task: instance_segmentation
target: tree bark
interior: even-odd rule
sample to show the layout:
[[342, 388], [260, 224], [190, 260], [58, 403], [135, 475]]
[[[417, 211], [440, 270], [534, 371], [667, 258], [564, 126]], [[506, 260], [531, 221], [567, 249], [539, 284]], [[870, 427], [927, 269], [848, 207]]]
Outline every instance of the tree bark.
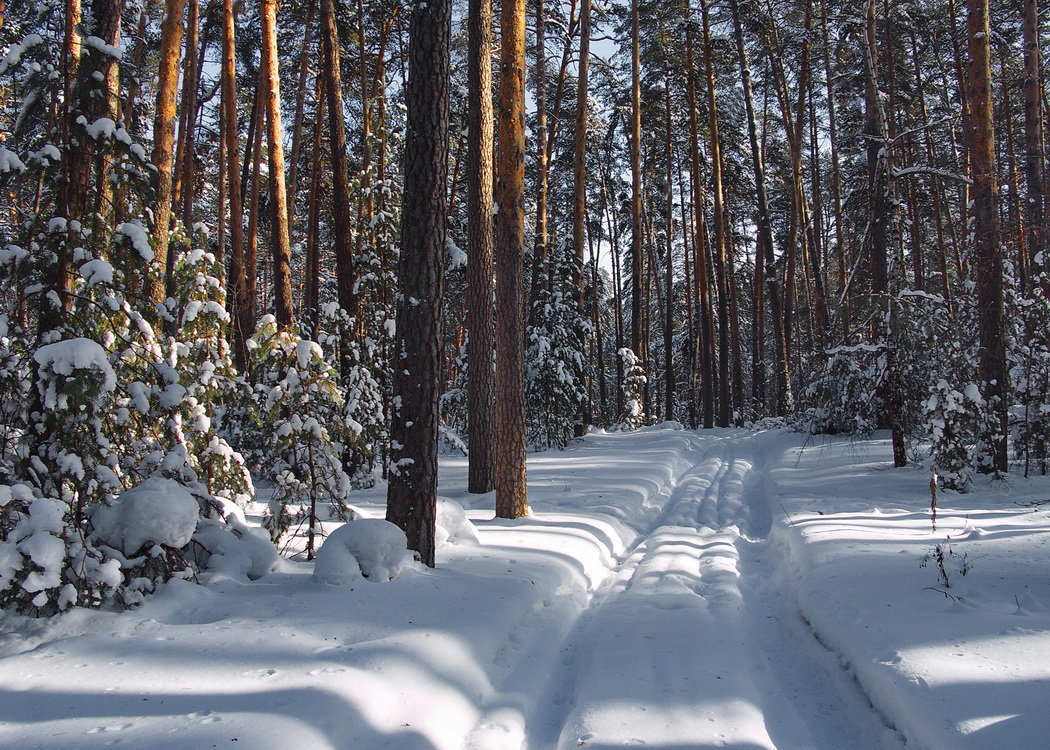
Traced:
[[223, 0], [223, 31], [221, 77], [221, 111], [229, 211], [230, 254], [228, 287], [232, 289], [229, 296], [232, 325], [232, 339], [231, 346], [236, 364], [243, 369], [247, 359], [246, 341], [251, 332], [243, 327], [240, 309], [246, 297], [247, 282], [244, 253], [244, 209], [241, 177], [240, 150], [240, 137], [237, 112], [236, 47], [236, 20], [233, 0]]
[[355, 290], [357, 272], [350, 240], [353, 230], [349, 208], [350, 199], [348, 182], [349, 167], [339, 51], [339, 40], [335, 14], [334, 0], [322, 0], [322, 28], [321, 39], [327, 107], [333, 180], [332, 204], [338, 299], [340, 306], [352, 317], [359, 315], [359, 299]]
[[160, 61], [156, 93], [156, 105], [153, 131], [154, 145], [151, 161], [155, 169], [154, 183], [155, 193], [153, 238], [154, 260], [159, 278], [151, 278], [147, 296], [155, 303], [162, 303], [169, 294], [170, 278], [167, 273], [173, 190], [173, 159], [180, 52], [183, 31], [182, 22], [186, 0], [166, 0], [165, 15], [162, 23], [159, 56]]
[[[436, 510], [438, 403], [440, 387], [442, 301], [447, 209], [449, 57], [451, 0], [432, 0], [412, 10], [409, 43], [409, 77], [406, 90], [407, 124], [404, 159], [405, 174], [399, 273], [401, 295], [397, 307], [397, 333], [393, 391], [400, 404], [394, 411], [391, 427], [391, 459], [386, 518], [405, 530], [409, 548], [418, 552], [424, 565], [435, 566], [435, 520]], [[331, 10], [331, 0], [324, 2]]]
[[[644, 262], [643, 195], [641, 146], [642, 128], [640, 38], [640, 17], [639, 0], [631, 0], [631, 81], [630, 142], [631, 194], [631, 349], [643, 368], [648, 368], [647, 306], [643, 297], [643, 281], [646, 271]], [[648, 407], [643, 396], [649, 389], [644, 389], [639, 396], [642, 400], [641, 408], [644, 414]]]
[[261, 0], [263, 97], [265, 103], [270, 176], [272, 233], [271, 237], [273, 272], [274, 310], [278, 325], [286, 329], [291, 327], [294, 317], [294, 310], [291, 285], [291, 254], [282, 121], [280, 104], [279, 65], [276, 22], [277, 0]]
[[1007, 447], [1008, 391], [1003, 320], [1002, 260], [997, 219], [997, 192], [995, 138], [990, 60], [989, 0], [967, 0], [967, 29], [969, 61], [967, 80], [970, 111], [969, 144], [972, 172], [973, 267], [979, 316], [979, 374], [982, 392], [988, 412], [980, 435], [985, 461], [978, 467], [985, 472], [1005, 472], [1008, 467]]
[[468, 15], [468, 121], [467, 125], [468, 233], [467, 293], [468, 363], [467, 404], [470, 445], [468, 460], [468, 492], [487, 493], [494, 488], [495, 375], [493, 353], [495, 334], [492, 195], [493, 161], [493, 114], [490, 57], [492, 29], [492, 0], [470, 0]]
[[[1046, 248], [1044, 177], [1045, 161], [1042, 97], [1043, 85], [1038, 30], [1038, 0], [1023, 0], [1024, 83], [1026, 209], [1026, 234], [1027, 260], [1035, 278], [1048, 267], [1042, 255]], [[1044, 295], [1050, 290], [1043, 290]]]
[[501, 43], [499, 96], [497, 116], [498, 138], [494, 197], [499, 210], [495, 218], [496, 236], [496, 431], [496, 516], [506, 518], [522, 517], [528, 513], [526, 467], [524, 404], [524, 314], [520, 278], [523, 270], [525, 205], [524, 200], [525, 146], [524, 130], [525, 0], [504, 0], [501, 9]]

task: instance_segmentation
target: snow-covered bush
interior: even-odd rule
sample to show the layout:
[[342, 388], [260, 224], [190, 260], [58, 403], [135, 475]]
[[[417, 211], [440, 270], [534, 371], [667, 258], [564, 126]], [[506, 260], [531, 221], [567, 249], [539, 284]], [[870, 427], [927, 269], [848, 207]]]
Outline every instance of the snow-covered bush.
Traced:
[[881, 405], [876, 393], [881, 375], [879, 364], [881, 348], [867, 343], [851, 346], [840, 346], [827, 351], [824, 363], [817, 367], [812, 378], [798, 393], [798, 403], [810, 432], [833, 434], [843, 433], [860, 437], [866, 436], [876, 429]]
[[313, 576], [317, 582], [339, 585], [350, 583], [365, 578], [374, 582], [388, 581], [397, 578], [415, 566], [415, 556], [407, 547], [407, 539], [400, 527], [381, 519], [358, 519], [347, 523], [332, 532], [326, 539], [317, 554]]
[[210, 577], [223, 576], [235, 579], [256, 580], [271, 572], [277, 564], [278, 554], [267, 533], [260, 529], [248, 526], [236, 513], [230, 513], [224, 519], [202, 518], [198, 521], [197, 529], [185, 551], [190, 560]]
[[[380, 381], [389, 383], [389, 364], [387, 360], [393, 331], [392, 318], [389, 326], [381, 325], [375, 336], [358, 334], [353, 320], [335, 302], [323, 306], [316, 340], [328, 354], [329, 361], [336, 364], [339, 386], [343, 396], [346, 419], [352, 435], [339, 436], [342, 462], [353, 486], [357, 488], [373, 487], [375, 480], [376, 460], [388, 437], [384, 391]], [[380, 311], [376, 315], [383, 316], [386, 311]]]
[[538, 296], [533, 310], [532, 323], [526, 330], [526, 403], [530, 405], [526, 415], [527, 442], [535, 448], [564, 447], [573, 439], [587, 397], [585, 345], [591, 326], [581, 315], [575, 301], [563, 292], [542, 290]]
[[297, 520], [308, 524], [308, 556], [312, 557], [319, 519], [319, 505], [327, 503], [333, 516], [345, 519], [350, 516], [346, 501], [351, 485], [340, 458], [342, 452], [359, 438], [359, 427], [346, 413], [335, 370], [327, 362], [320, 345], [278, 328], [272, 316], [265, 316], [251, 341], [257, 420], [265, 457], [263, 471], [273, 488], [265, 525], [276, 543]]
[[942, 486], [962, 492], [970, 485], [975, 440], [979, 424], [979, 414], [984, 402], [976, 386], [973, 382], [964, 385], [961, 392], [942, 377], [931, 389], [925, 405], [925, 422], [930, 432], [931, 456]]
[[438, 497], [437, 502], [435, 530], [435, 547], [439, 548], [447, 544], [460, 542], [477, 543], [478, 539], [475, 527], [467, 517], [463, 507], [451, 499]]
[[[1015, 454], [1023, 461], [1025, 476], [1029, 474], [1034, 463], [1042, 475], [1047, 473], [1050, 454], [1050, 301], [1045, 290], [1050, 290], [1050, 278], [1044, 272], [1032, 279], [1033, 295], [1015, 300], [1020, 313], [1017, 325], [1020, 335], [1013, 337], [1008, 354], [1012, 389], [1017, 406], [1014, 413], [1015, 428], [1013, 437]], [[1040, 254], [1036, 265], [1042, 265], [1043, 259]]]
[[632, 430], [637, 429], [645, 423], [646, 417], [643, 408], [644, 389], [647, 380], [643, 367], [643, 363], [630, 348], [624, 347], [619, 349], [617, 353], [620, 359], [622, 376], [621, 380], [622, 384], [624, 410], [619, 419], [619, 424], [623, 429]]
[[80, 526], [72, 523], [68, 505], [60, 500], [35, 496], [28, 484], [0, 485], [0, 606], [31, 615], [51, 615], [75, 605], [97, 606], [113, 597], [124, 583], [119, 560], [106, 555], [85, 539]]

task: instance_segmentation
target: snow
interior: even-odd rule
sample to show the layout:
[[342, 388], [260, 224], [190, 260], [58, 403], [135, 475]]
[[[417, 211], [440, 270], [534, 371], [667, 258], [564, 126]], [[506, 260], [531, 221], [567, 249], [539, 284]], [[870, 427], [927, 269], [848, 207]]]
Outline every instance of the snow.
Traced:
[[117, 235], [121, 235], [127, 238], [143, 260], [149, 262], [153, 260], [155, 255], [149, 240], [149, 235], [147, 230], [142, 224], [137, 221], [121, 223], [116, 230]]
[[86, 338], [73, 338], [42, 346], [34, 354], [34, 360], [40, 365], [59, 375], [69, 376], [78, 370], [94, 370], [102, 376], [102, 389], [108, 392], [116, 388], [116, 376], [108, 360], [106, 350], [96, 342]]
[[337, 585], [351, 583], [363, 577], [375, 582], [391, 581], [414, 568], [412, 553], [407, 548], [407, 540], [403, 531], [397, 526], [385, 520], [370, 518], [360, 518], [345, 524], [331, 533], [318, 551], [313, 574], [314, 581]]
[[[1046, 568], [1050, 515], [1050, 480], [1012, 476], [1009, 484], [980, 478], [969, 495], [940, 492], [937, 530], [930, 524], [928, 466], [893, 469], [888, 435], [860, 441], [775, 431], [714, 430], [693, 433], [672, 424], [632, 432], [592, 433], [566, 450], [529, 456], [529, 517], [493, 519], [493, 494], [467, 494], [465, 458], [445, 458], [441, 470], [436, 570], [410, 562], [401, 532], [384, 521], [384, 489], [355, 492], [353, 506], [372, 518], [323, 524], [327, 538], [315, 562], [261, 555], [269, 545], [256, 529], [261, 502], [242, 520], [201, 522], [195, 540], [209, 540], [213, 564], [200, 585], [175, 579], [130, 612], [81, 610], [44, 621], [7, 616], [0, 620], [0, 746], [44, 749], [108, 747], [384, 748], [454, 750], [609, 748], [619, 746], [964, 750], [1043, 747], [1050, 723], [1050, 575]], [[42, 532], [54, 521], [44, 506], [23, 539]], [[930, 555], [938, 544], [945, 548], [946, 588]], [[304, 529], [290, 541], [292, 553], [303, 550]]]
[[163, 545], [175, 548], [185, 547], [190, 541], [196, 528], [199, 509], [196, 499], [178, 483], [168, 479], [150, 478], [121, 494], [111, 505], [99, 507], [90, 518], [95, 535], [106, 544], [120, 550], [127, 556], [136, 555], [146, 544]]
[[25, 172], [26, 166], [16, 154], [3, 146], [0, 146], [0, 173], [19, 172]]

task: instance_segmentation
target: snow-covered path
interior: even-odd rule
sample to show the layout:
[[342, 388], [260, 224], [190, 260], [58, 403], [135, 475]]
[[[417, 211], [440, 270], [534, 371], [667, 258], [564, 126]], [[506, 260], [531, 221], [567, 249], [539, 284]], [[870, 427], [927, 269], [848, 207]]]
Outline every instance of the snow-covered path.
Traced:
[[[0, 618], [0, 748], [58, 750], [101, 747], [403, 750], [541, 750], [643, 746], [674, 750], [705, 748], [993, 750], [1042, 747], [1050, 729], [1050, 579], [1044, 562], [1050, 545], [1050, 512], [1021, 504], [1050, 495], [1046, 479], [983, 486], [971, 495], [942, 497], [941, 524], [933, 532], [926, 512], [928, 474], [921, 469], [890, 470], [887, 440], [814, 442], [794, 433], [718, 430], [699, 433], [664, 427], [629, 433], [591, 435], [568, 450], [529, 457], [531, 516], [512, 521], [491, 518], [492, 497], [465, 494], [465, 459], [444, 460], [440, 492], [466, 506], [479, 540], [440, 548], [436, 570], [419, 570], [391, 582], [333, 586], [312, 581], [310, 563], [292, 561], [257, 582], [217, 577], [204, 586], [176, 582], [132, 613], [79, 611], [50, 622]], [[950, 590], [938, 585], [935, 571], [918, 565], [935, 543], [952, 547]], [[381, 516], [383, 497], [379, 490], [357, 498], [363, 512]], [[959, 572], [968, 554], [970, 575]]]
[[[692, 451], [695, 462], [671, 483], [658, 518], [610, 572], [561, 648], [562, 666], [554, 670], [548, 689], [549, 699], [530, 726], [528, 746], [534, 748], [615, 747], [637, 745], [664, 747], [817, 748], [874, 747], [884, 732], [881, 722], [867, 710], [853, 682], [830, 660], [822, 658], [805, 627], [785, 628], [782, 619], [795, 616], [768, 583], [774, 562], [762, 554], [771, 519], [765, 496], [770, 448], [754, 438], [703, 437], [699, 450]], [[741, 548], [749, 562], [742, 566]]]

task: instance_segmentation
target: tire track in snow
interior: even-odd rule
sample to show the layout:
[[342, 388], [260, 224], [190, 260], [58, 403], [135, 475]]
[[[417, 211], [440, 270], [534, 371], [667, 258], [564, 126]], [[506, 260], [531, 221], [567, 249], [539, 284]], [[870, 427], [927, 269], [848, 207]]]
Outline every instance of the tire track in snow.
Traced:
[[[615, 589], [637, 549], [655, 529], [662, 526], [681, 500], [692, 495], [689, 483], [710, 464], [705, 458], [695, 459], [695, 455], [707, 456], [712, 450], [710, 438], [687, 432], [675, 432], [686, 443], [665, 459], [669, 470], [663, 481], [649, 496], [641, 498], [643, 507], [652, 509], [656, 516], [618, 558], [617, 564], [589, 591], [587, 605], [576, 611], [569, 595], [541, 603], [542, 607], [530, 613], [509, 635], [508, 641], [497, 651], [496, 665], [502, 675], [493, 687], [496, 700], [488, 701], [463, 746], [469, 750], [500, 750], [522, 747], [550, 750], [560, 728], [566, 710], [561, 708], [569, 698], [558, 688], [566, 682], [550, 675], [567, 675], [573, 669], [575, 650], [574, 636], [595, 606]], [[540, 714], [561, 716], [561, 720], [536, 719]], [[538, 731], [545, 738], [553, 735], [553, 739], [536, 740], [531, 736]], [[550, 700], [552, 689], [556, 697]]]
[[806, 632], [772, 581], [776, 561], [764, 554], [771, 519], [767, 455], [758, 437], [733, 435], [714, 441], [676, 484], [658, 521], [641, 537], [578, 622], [565, 643], [563, 668], [551, 680], [552, 701], [530, 725], [529, 748], [599, 748], [649, 744], [667, 747], [813, 748], [835, 750], [847, 747], [899, 748], [895, 735], [884, 726], [832, 658], [805, 642]]
[[676, 747], [726, 745], [773, 748], [759, 706], [760, 693], [746, 670], [738, 669], [742, 658], [741, 596], [737, 584], [736, 528], [708, 528], [699, 518], [720, 525], [719, 518], [738, 520], [743, 481], [752, 463], [735, 459], [732, 440], [717, 439], [677, 484], [655, 526], [641, 538], [566, 640], [564, 665], [551, 680], [551, 703], [531, 722], [530, 748], [612, 747], [627, 744], [657, 744]]

